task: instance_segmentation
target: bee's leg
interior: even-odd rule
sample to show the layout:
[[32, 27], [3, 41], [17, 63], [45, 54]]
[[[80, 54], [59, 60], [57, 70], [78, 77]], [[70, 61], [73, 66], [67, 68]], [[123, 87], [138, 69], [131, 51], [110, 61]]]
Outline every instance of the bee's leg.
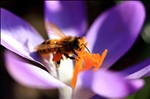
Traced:
[[67, 58], [71, 58], [69, 59], [75, 60], [75, 57], [72, 57], [65, 53], [64, 52], [64, 56]]
[[79, 60], [80, 58], [73, 48], [74, 47], [70, 47], [73, 53], [77, 56], [78, 56]]
[[65, 58], [61, 57], [62, 60]]
[[56, 69], [57, 71], [60, 66], [60, 60], [58, 61], [56, 61]]

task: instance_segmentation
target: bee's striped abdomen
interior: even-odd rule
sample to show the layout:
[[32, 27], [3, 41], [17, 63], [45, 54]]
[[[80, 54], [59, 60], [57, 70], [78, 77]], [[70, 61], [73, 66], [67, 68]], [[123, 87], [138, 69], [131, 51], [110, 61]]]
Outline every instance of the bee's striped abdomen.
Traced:
[[43, 54], [48, 54], [53, 53], [57, 50], [53, 48], [46, 48], [48, 49], [44, 49], [38, 50], [38, 53]]
[[[43, 48], [45, 49], [40, 49], [39, 48], [38, 53], [43, 54], [49, 54], [53, 52], [53, 49], [47, 48]], [[47, 40], [42, 43], [43, 44], [50, 44], [50, 40]]]
[[61, 45], [58, 45], [58, 40], [56, 39], [52, 40], [47, 40], [42, 43], [39, 45], [38, 45], [36, 49], [39, 54], [50, 54], [56, 52], [57, 52], [57, 51]]

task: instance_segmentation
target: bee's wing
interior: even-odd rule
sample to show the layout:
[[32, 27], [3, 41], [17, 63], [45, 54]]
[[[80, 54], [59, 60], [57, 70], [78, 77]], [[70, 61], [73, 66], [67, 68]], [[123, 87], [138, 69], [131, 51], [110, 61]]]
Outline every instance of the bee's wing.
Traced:
[[63, 46], [61, 45], [55, 45], [45, 44], [41, 44], [36, 46], [35, 45], [34, 50], [38, 51], [36, 50], [39, 50], [51, 48], [59, 48]]
[[47, 31], [49, 35], [60, 37], [65, 37], [66, 35], [62, 32], [60, 28], [54, 24], [50, 22], [45, 22], [45, 26]]

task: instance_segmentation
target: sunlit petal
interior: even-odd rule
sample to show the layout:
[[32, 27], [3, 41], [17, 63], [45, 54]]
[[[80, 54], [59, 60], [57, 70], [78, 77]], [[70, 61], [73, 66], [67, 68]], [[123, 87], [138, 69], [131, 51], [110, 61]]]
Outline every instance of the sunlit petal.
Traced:
[[66, 87], [66, 85], [59, 81], [55, 78], [51, 76], [48, 72], [38, 67], [27, 62], [15, 54], [9, 51], [6, 51], [5, 54], [6, 67], [11, 76], [19, 83], [29, 87], [36, 88], [48, 89], [49, 88], [59, 88]]
[[8, 49], [26, 58], [33, 60], [38, 60], [37, 58], [37, 54], [33, 52], [33, 49], [34, 47], [42, 42], [43, 42], [43, 38], [41, 37], [35, 29], [23, 20], [10, 12], [2, 8], [1, 9], [1, 45], [2, 45]]

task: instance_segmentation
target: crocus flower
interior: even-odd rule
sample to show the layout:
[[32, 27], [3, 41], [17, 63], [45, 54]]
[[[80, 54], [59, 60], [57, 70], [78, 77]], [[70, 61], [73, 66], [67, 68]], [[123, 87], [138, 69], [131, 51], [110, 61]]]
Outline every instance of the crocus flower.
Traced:
[[[54, 76], [58, 77], [53, 65], [48, 62], [40, 57], [33, 49], [37, 45], [43, 42], [44, 40], [37, 32], [33, 27], [26, 22], [10, 12], [2, 8], [1, 9], [1, 44], [10, 51], [5, 52], [6, 67], [11, 76], [18, 82], [29, 87], [47, 89], [56, 88], [60, 89], [60, 93], [63, 93], [64, 96], [59, 96], [66, 98], [72, 97], [73, 98], [96, 98], [100, 96], [111, 98], [121, 98], [125, 97], [134, 92], [142, 87], [144, 83], [142, 79], [137, 79], [142, 76], [146, 76], [149, 70], [145, 69], [144, 73], [140, 75], [139, 71], [145, 68], [149, 68], [150, 59], [143, 62], [132, 67], [130, 72], [130, 68], [116, 73], [107, 69], [113, 64], [130, 49], [133, 44], [138, 36], [143, 24], [145, 17], [145, 11], [143, 5], [138, 1], [125, 1], [106, 11], [99, 16], [98, 17], [87, 31], [87, 26], [86, 18], [84, 6], [84, 2], [61, 2], [57, 1], [53, 2], [47, 1], [45, 3], [45, 20], [46, 22], [50, 21], [58, 25], [66, 35], [79, 36], [83, 36], [86, 31], [86, 36], [88, 43], [88, 48], [93, 52], [103, 53], [101, 52], [107, 48], [108, 50], [108, 54], [105, 60], [100, 69], [94, 72], [90, 70], [82, 72], [78, 75], [77, 85], [73, 92], [68, 82], [71, 80], [73, 71], [73, 65], [72, 61], [68, 60], [64, 60], [61, 65], [58, 71], [59, 73], [59, 78], [56, 79]], [[128, 80], [128, 76], [132, 75], [136, 74], [136, 71], [139, 75], [138, 77], [135, 75], [134, 80], [131, 76]], [[47, 35], [51, 38], [50, 34]], [[122, 75], [122, 73], [125, 74], [127, 75]], [[43, 66], [41, 68], [38, 66]]]

